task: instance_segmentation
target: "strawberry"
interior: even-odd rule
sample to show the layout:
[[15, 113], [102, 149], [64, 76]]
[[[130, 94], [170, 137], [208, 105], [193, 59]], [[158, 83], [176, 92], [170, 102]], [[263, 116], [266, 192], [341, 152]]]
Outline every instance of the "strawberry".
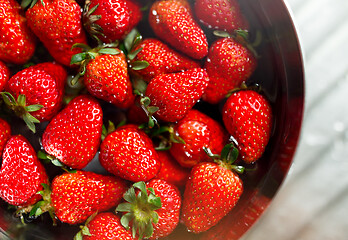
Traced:
[[[64, 93], [65, 82], [67, 77], [67, 71], [60, 65], [48, 62], [44, 62], [27, 68], [17, 73], [9, 79], [5, 89], [9, 94], [3, 94], [3, 98], [8, 100], [7, 102], [9, 106], [18, 116], [23, 118], [30, 128], [32, 130], [36, 128], [30, 122], [48, 121], [60, 110]], [[31, 121], [33, 116], [37, 121]]]
[[176, 49], [186, 54], [194, 59], [202, 59], [208, 54], [208, 44], [207, 39], [203, 31], [193, 17], [189, 5], [186, 1], [172, 0], [163, 0], [154, 2], [149, 12], [149, 23], [156, 36]]
[[35, 151], [28, 141], [22, 135], [15, 135], [8, 140], [3, 151], [2, 158], [3, 159], [0, 171], [0, 197], [11, 205], [20, 206], [27, 206], [35, 203], [40, 200], [41, 196], [35, 193], [43, 189], [42, 184], [48, 183], [48, 178], [45, 169], [37, 157]]
[[70, 61], [72, 56], [81, 51], [78, 49], [72, 49], [72, 46], [76, 43], [87, 43], [86, 35], [83, 28], [81, 18], [81, 7], [73, 0], [42, 0], [37, 3], [26, 11], [26, 17], [29, 26], [35, 34], [39, 38], [53, 58], [59, 63], [66, 66], [70, 66]]
[[64, 223], [75, 224], [84, 222], [88, 217], [96, 211], [103, 212], [119, 204], [125, 191], [128, 189], [127, 185], [125, 181], [114, 176], [105, 176], [91, 172], [77, 171], [74, 173], [65, 173], [54, 178], [52, 182], [51, 191], [51, 206], [53, 207], [55, 216]]
[[82, 229], [75, 237], [74, 240], [111, 240], [115, 239], [130, 240], [136, 240], [132, 236], [131, 230], [127, 230], [121, 225], [120, 218], [116, 215], [110, 212], [104, 212], [98, 214], [90, 220], [86, 222], [85, 226]]
[[258, 192], [258, 190], [253, 190], [255, 191], [249, 192], [244, 191], [242, 196], [238, 204], [238, 207], [234, 208], [228, 215], [219, 222], [219, 224], [211, 228], [200, 236], [199, 240], [237, 240], [258, 220], [260, 216], [268, 206], [271, 200], [272, 199]]
[[210, 79], [209, 84], [202, 98], [203, 100], [212, 104], [216, 104], [222, 100], [230, 90], [238, 87], [251, 76], [255, 69], [257, 64], [257, 60], [251, 51], [246, 46], [232, 38], [220, 38], [213, 43], [210, 47], [206, 62], [205, 63], [205, 67]]
[[0, 37], [0, 60], [8, 63], [19, 64], [23, 64], [27, 62], [33, 55], [36, 47], [36, 38], [27, 25], [27, 23], [21, 8], [17, 1], [13, 0], [0, 0], [0, 28], [1, 32]]
[[0, 92], [3, 91], [4, 88], [10, 78], [10, 72], [9, 68], [5, 65], [6, 64], [0, 61]]
[[145, 61], [149, 63], [149, 66], [142, 70], [136, 71], [136, 74], [140, 75], [147, 83], [153, 78], [158, 75], [166, 73], [173, 73], [194, 68], [198, 68], [199, 64], [195, 61], [178, 52], [177, 52], [164, 43], [156, 39], [152, 38], [149, 38], [142, 41], [134, 50], [142, 49], [130, 63], [131, 64], [136, 61]]
[[67, 166], [77, 169], [82, 169], [91, 161], [97, 152], [100, 143], [102, 130], [102, 122], [103, 114], [100, 104], [92, 97], [85, 95], [80, 95], [72, 100], [66, 107], [53, 118], [44, 131], [42, 138], [42, 146], [46, 152]]
[[[128, 71], [128, 66], [125, 54], [116, 48], [109, 48], [107, 44], [93, 49], [87, 46], [82, 46], [85, 48], [85, 52], [73, 56], [72, 61], [73, 64], [80, 64], [80, 68], [83, 69], [83, 82], [89, 92], [95, 97], [111, 103], [120, 108], [128, 108], [134, 101], [135, 97], [133, 93], [132, 83], [129, 78]], [[79, 78], [81, 74], [76, 77]]]
[[10, 139], [11, 135], [11, 128], [7, 121], [3, 120], [5, 119], [0, 118], [0, 155], [2, 155], [3, 150], [8, 140]]
[[155, 112], [155, 116], [164, 121], [173, 122], [177, 121], [183, 118], [186, 114], [195, 104], [201, 97], [207, 87], [209, 80], [208, 76], [205, 70], [200, 68], [193, 68], [183, 72], [164, 74], [158, 76], [151, 80], [147, 87], [145, 95], [151, 99], [151, 104], [159, 108], [159, 110]]
[[172, 143], [172, 147], [169, 150], [172, 156], [184, 167], [190, 168], [199, 163], [200, 162], [211, 160], [203, 149], [204, 147], [210, 149], [213, 154], [219, 154], [228, 140], [228, 134], [221, 125], [221, 124], [208, 116], [194, 109], [192, 109], [187, 113], [185, 117], [178, 122], [174, 127], [174, 134], [180, 137], [185, 143]]
[[113, 0], [109, 1], [105, 0], [90, 0], [85, 5], [83, 16], [83, 22], [86, 29], [90, 34], [105, 43], [109, 43], [114, 42], [122, 39], [138, 24], [142, 17], [142, 13], [140, 9], [140, 5], [136, 1], [132, 0]]
[[267, 145], [271, 134], [273, 119], [272, 110], [270, 105], [266, 98], [257, 92], [252, 90], [243, 90], [234, 93], [230, 96], [224, 106], [222, 115], [224, 124], [227, 130], [233, 137], [237, 143], [241, 158], [247, 163], [252, 163], [259, 159], [265, 150], [266, 146]]
[[127, 230], [131, 225], [134, 239], [136, 232], [141, 240], [144, 236], [147, 239], [156, 239], [167, 236], [175, 229], [179, 222], [180, 209], [181, 205], [181, 198], [180, 193], [177, 188], [164, 180], [157, 179], [153, 179], [146, 183], [142, 182], [135, 183], [125, 194], [124, 198], [127, 202], [119, 204], [116, 210], [124, 213], [121, 219], [122, 224]]
[[170, 154], [168, 151], [157, 151], [159, 158], [161, 162], [161, 168], [159, 172], [156, 177], [156, 178], [165, 180], [166, 181], [180, 188], [185, 186], [187, 180], [189, 176], [190, 170], [190, 169], [182, 167]]
[[[221, 159], [215, 159], [217, 162], [205, 162], [197, 164], [193, 167], [188, 181], [187, 181], [183, 199], [182, 216], [182, 220], [190, 232], [198, 233], [203, 232], [215, 225], [236, 205], [243, 191], [243, 184], [241, 178], [231, 170], [237, 170], [241, 172], [240, 168], [230, 164], [236, 159], [236, 154], [232, 152], [238, 151], [229, 144], [222, 150]], [[232, 160], [227, 159], [227, 156], [233, 156]]]
[[139, 130], [137, 126], [128, 124], [118, 128], [113, 132], [106, 136], [101, 145], [99, 159], [101, 164], [106, 170], [115, 175], [134, 182], [143, 181], [147, 181], [156, 176], [160, 169], [161, 164], [158, 158], [157, 152], [155, 150], [152, 141], [143, 130]]
[[240, 29], [248, 29], [248, 23], [241, 11], [239, 4], [237, 0], [196, 0], [195, 2], [194, 9], [196, 16], [202, 24], [210, 28], [212, 28], [227, 31], [227, 32]]

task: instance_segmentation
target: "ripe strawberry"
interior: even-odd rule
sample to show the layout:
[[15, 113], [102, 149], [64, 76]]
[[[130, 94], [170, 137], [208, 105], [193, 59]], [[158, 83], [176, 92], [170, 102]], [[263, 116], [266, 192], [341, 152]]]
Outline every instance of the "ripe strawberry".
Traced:
[[200, 68], [193, 68], [183, 72], [166, 74], [160, 75], [151, 80], [147, 87], [145, 95], [151, 99], [151, 104], [159, 108], [159, 110], [154, 114], [161, 120], [170, 122], [174, 122], [182, 119], [185, 115], [195, 104], [201, 97], [207, 87], [209, 80], [208, 76], [205, 70]]
[[130, 0], [113, 0], [109, 1], [105, 0], [90, 0], [85, 6], [83, 17], [83, 22], [86, 29], [90, 34], [105, 43], [109, 43], [114, 42], [122, 39], [138, 24], [142, 17], [142, 13], [139, 5], [136, 1]]
[[128, 190], [124, 196], [124, 198], [127, 202], [120, 204], [116, 209], [124, 214], [121, 219], [122, 224], [127, 230], [131, 225], [132, 227], [134, 239], [136, 232], [141, 240], [144, 236], [147, 239], [156, 239], [167, 236], [175, 229], [179, 222], [180, 209], [181, 205], [181, 198], [180, 193], [177, 188], [164, 180], [156, 179], [151, 179], [148, 183], [140, 182], [134, 184], [133, 187]]
[[106, 212], [98, 214], [85, 224], [81, 231], [75, 236], [74, 240], [110, 240], [114, 239], [131, 240], [136, 240], [132, 236], [131, 230], [127, 230], [121, 225], [120, 218], [116, 215], [110, 212]]
[[222, 115], [224, 124], [227, 130], [233, 137], [236, 140], [241, 157], [246, 163], [252, 163], [259, 159], [265, 150], [266, 146], [267, 145], [271, 134], [273, 119], [271, 106], [264, 96], [252, 90], [243, 90], [234, 93], [230, 96], [224, 106]]
[[231, 31], [241, 29], [248, 29], [248, 23], [241, 11], [239, 4], [237, 0], [195, 0], [194, 10], [197, 17], [201, 23], [210, 28], [212, 28], [227, 31]]
[[199, 64], [195, 61], [178, 52], [175, 51], [168, 46], [164, 43], [158, 40], [153, 38], [149, 38], [142, 41], [134, 50], [142, 49], [130, 63], [131, 64], [136, 61], [145, 61], [149, 63], [149, 66], [142, 70], [132, 71], [139, 75], [147, 82], [148, 82], [153, 78], [158, 75], [166, 73], [173, 73], [194, 68], [198, 68]]
[[[120, 108], [128, 108], [134, 101], [135, 97], [133, 93], [132, 83], [129, 78], [128, 71], [128, 66], [125, 54], [116, 48], [98, 48], [89, 50], [90, 52], [97, 51], [96, 56], [92, 59], [82, 59], [82, 68], [85, 68], [85, 72], [83, 76], [83, 82], [89, 92], [95, 97], [111, 103]], [[97, 52], [103, 50], [108, 52], [105, 54], [101, 54]]]
[[159, 158], [161, 162], [161, 168], [159, 172], [156, 177], [156, 178], [165, 180], [166, 181], [180, 188], [185, 186], [185, 185], [190, 173], [190, 169], [182, 167], [170, 154], [168, 151], [157, 151]]
[[8, 140], [10, 139], [11, 135], [11, 128], [7, 121], [3, 120], [5, 119], [0, 118], [0, 155], [2, 155], [3, 150]]
[[80, 95], [72, 100], [66, 107], [53, 118], [44, 131], [42, 138], [42, 145], [45, 151], [57, 159], [64, 164], [72, 168], [81, 169], [85, 167], [94, 157], [99, 147], [102, 130], [102, 122], [103, 114], [100, 104], [92, 97], [85, 95]]
[[242, 196], [238, 204], [238, 207], [234, 208], [230, 213], [219, 222], [219, 224], [211, 228], [200, 236], [199, 240], [237, 240], [258, 220], [260, 216], [268, 206], [271, 200], [270, 198], [266, 196], [261, 194], [257, 191], [248, 192], [244, 191]]
[[64, 93], [65, 82], [67, 77], [67, 71], [60, 65], [48, 62], [44, 62], [27, 68], [17, 73], [11, 77], [4, 89], [13, 96], [6, 94], [2, 97], [9, 100], [9, 106], [18, 116], [23, 118], [31, 129], [34, 128], [30, 122], [34, 116], [39, 122], [41, 121], [47, 121], [57, 114], [61, 107]]
[[138, 129], [138, 127], [134, 125], [124, 125], [108, 135], [107, 135], [101, 145], [99, 159], [101, 164], [106, 170], [115, 175], [134, 182], [143, 181], [147, 181], [155, 177], [160, 169], [161, 164], [158, 158], [157, 152], [155, 150], [152, 141], [143, 130]]
[[34, 35], [30, 30], [24, 17], [20, 6], [17, 1], [13, 0], [0, 0], [0, 28], [1, 32], [0, 37], [0, 60], [8, 63], [19, 64], [24, 64], [31, 58], [34, 53], [36, 45], [36, 39]]
[[224, 129], [218, 122], [206, 115], [194, 109], [192, 109], [187, 113], [185, 117], [178, 122], [174, 127], [174, 134], [183, 139], [184, 143], [172, 143], [172, 147], [169, 150], [171, 154], [178, 162], [181, 166], [190, 168], [199, 163], [205, 161], [210, 161], [211, 159], [202, 148], [209, 148], [213, 154], [219, 154], [229, 139], [227, 133]]
[[0, 92], [3, 91], [4, 88], [10, 78], [10, 72], [9, 68], [5, 65], [6, 64], [0, 61]]
[[203, 100], [215, 105], [222, 100], [230, 90], [238, 87], [251, 76], [255, 69], [257, 64], [257, 61], [252, 52], [246, 47], [232, 38], [220, 38], [211, 45], [205, 65], [206, 70], [209, 76], [210, 82], [202, 98]]
[[41, 183], [48, 184], [48, 178], [45, 169], [37, 157], [35, 151], [27, 140], [22, 135], [15, 135], [8, 140], [3, 151], [2, 158], [2, 164], [0, 172], [0, 197], [11, 205], [20, 206], [27, 206], [35, 203], [40, 200], [41, 196], [36, 193], [43, 189]]
[[81, 7], [73, 0], [43, 0], [37, 2], [33, 7], [29, 8], [26, 12], [27, 21], [29, 26], [35, 34], [41, 41], [55, 60], [65, 66], [70, 66], [70, 61], [72, 56], [81, 51], [78, 49], [72, 49], [72, 46], [76, 43], [87, 43], [86, 37], [81, 20]]
[[78, 171], [75, 173], [65, 173], [54, 178], [52, 182], [51, 205], [54, 210], [54, 214], [63, 222], [71, 224], [83, 223], [90, 215], [97, 211], [101, 212], [109, 209], [119, 204], [128, 187], [125, 181], [114, 176], [105, 176], [91, 172]]
[[[189, 180], [187, 181], [183, 199], [182, 215], [182, 219], [188, 230], [197, 233], [205, 231], [218, 223], [237, 203], [243, 191], [243, 184], [238, 175], [231, 171], [233, 169], [239, 169], [232, 165], [231, 162], [225, 161], [226, 157], [221, 157], [221, 160], [217, 160], [216, 162], [206, 162], [200, 163], [194, 166], [190, 174]], [[224, 147], [225, 154], [229, 155], [229, 151], [225, 151]]]
[[149, 12], [149, 23], [156, 36], [176, 49], [186, 54], [194, 59], [201, 59], [207, 55], [208, 51], [208, 46], [207, 39], [203, 31], [193, 17], [189, 5], [186, 1], [172, 0], [163, 0], [154, 2]]

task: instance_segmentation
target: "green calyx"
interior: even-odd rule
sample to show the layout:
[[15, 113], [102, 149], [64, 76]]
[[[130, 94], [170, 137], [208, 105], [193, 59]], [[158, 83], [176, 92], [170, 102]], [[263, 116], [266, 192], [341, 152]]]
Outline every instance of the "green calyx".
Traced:
[[116, 211], [124, 213], [121, 219], [121, 223], [127, 230], [131, 228], [133, 237], [134, 239], [138, 235], [138, 239], [148, 238], [152, 236], [153, 232], [153, 224], [157, 224], [159, 220], [159, 217], [156, 211], [162, 207], [161, 199], [157, 196], [152, 188], [147, 188], [145, 182], [138, 182], [133, 184], [124, 195], [124, 199], [126, 202], [122, 203], [117, 206]]
[[[24, 0], [21, 2], [21, 6], [23, 10], [24, 9], [28, 7], [31, 8], [39, 1], [37, 0]], [[46, 5], [44, 3], [43, 0], [40, 0], [40, 1], [43, 7], [44, 6]]]
[[44, 183], [41, 183], [43, 190], [38, 191], [36, 194], [38, 194], [42, 196], [42, 200], [39, 201], [33, 205], [32, 205], [25, 207], [19, 207], [16, 212], [17, 216], [21, 218], [22, 222], [24, 222], [23, 218], [24, 218], [23, 214], [29, 214], [29, 217], [38, 217], [42, 215], [43, 213], [48, 212], [52, 219], [53, 223], [53, 225], [56, 225], [56, 217], [54, 214], [54, 209], [51, 203], [51, 190], [49, 185]]
[[26, 96], [21, 94], [18, 96], [17, 101], [10, 92], [2, 92], [0, 93], [1, 95], [3, 100], [8, 107], [9, 108], [19, 117], [23, 119], [30, 130], [34, 133], [36, 132], [35, 123], [40, 123], [40, 121], [33, 116], [32, 116], [31, 112], [35, 112], [43, 108], [43, 105], [38, 104], [26, 106]]
[[72, 169], [67, 166], [60, 161], [55, 157], [44, 152], [40, 150], [39, 150], [37, 154], [37, 157], [42, 160], [45, 162], [43, 163], [52, 163], [54, 166], [59, 167], [66, 172], [70, 173], [74, 173], [77, 171], [74, 169]]
[[260, 57], [255, 49], [261, 44], [262, 40], [262, 35], [260, 31], [256, 31], [256, 33], [254, 38], [251, 42], [249, 32], [246, 30], [240, 29], [236, 29], [233, 34], [228, 33], [223, 31], [217, 30], [214, 31], [213, 34], [218, 37], [227, 38], [232, 38], [244, 46], [257, 58]]
[[239, 153], [238, 149], [235, 147], [233, 143], [230, 143], [225, 145], [220, 154], [221, 155], [215, 154], [213, 154], [209, 148], [203, 147], [203, 149], [207, 154], [210, 157], [218, 164], [223, 167], [230, 170], [234, 171], [240, 174], [244, 173], [245, 168], [243, 166], [235, 165], [234, 164], [238, 157]]
[[83, 236], [92, 236], [92, 235], [89, 230], [88, 225], [95, 217], [96, 215], [97, 217], [98, 211], [94, 212], [91, 216], [89, 216], [84, 225], [80, 226], [80, 231], [74, 236], [73, 240], [83, 240]]

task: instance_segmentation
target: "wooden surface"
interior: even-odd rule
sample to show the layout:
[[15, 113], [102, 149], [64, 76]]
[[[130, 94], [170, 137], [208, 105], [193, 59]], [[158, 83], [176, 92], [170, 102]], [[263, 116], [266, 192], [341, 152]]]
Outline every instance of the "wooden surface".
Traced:
[[269, 208], [253, 228], [242, 239], [273, 240], [344, 240], [348, 239], [348, 100], [348, 0], [286, 0], [293, 16], [298, 31], [304, 54], [306, 75], [305, 112], [301, 137], [299, 144], [289, 175]]

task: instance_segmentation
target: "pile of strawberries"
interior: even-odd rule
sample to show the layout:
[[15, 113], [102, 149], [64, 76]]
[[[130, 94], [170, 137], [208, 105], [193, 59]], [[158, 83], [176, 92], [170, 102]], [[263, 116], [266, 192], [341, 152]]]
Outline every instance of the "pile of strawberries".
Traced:
[[[243, 165], [252, 166], [263, 154], [271, 136], [273, 121], [272, 109], [260, 87], [256, 88], [245, 84], [257, 67], [257, 57], [246, 36], [249, 25], [236, 0], [160, 0], [156, 1], [116, 0], [46, 0], [35, 1], [24, 0], [21, 4], [14, 0], [0, 0], [0, 148], [1, 158], [0, 181], [0, 201], [16, 208], [18, 218], [38, 218], [43, 214], [51, 214], [53, 224], [81, 224], [81, 231], [76, 233], [75, 239], [156, 239], [168, 236], [180, 225], [197, 234], [206, 231], [214, 226], [235, 207], [243, 192], [243, 183], [239, 175], [243, 172]], [[201, 110], [206, 105], [219, 110], [219, 116]], [[18, 133], [18, 118], [26, 124], [24, 134]], [[92, 162], [103, 169], [103, 173], [89, 171]], [[58, 169], [54, 174], [46, 170], [51, 167]]]

